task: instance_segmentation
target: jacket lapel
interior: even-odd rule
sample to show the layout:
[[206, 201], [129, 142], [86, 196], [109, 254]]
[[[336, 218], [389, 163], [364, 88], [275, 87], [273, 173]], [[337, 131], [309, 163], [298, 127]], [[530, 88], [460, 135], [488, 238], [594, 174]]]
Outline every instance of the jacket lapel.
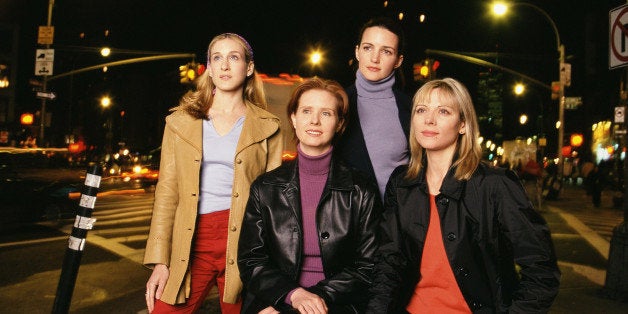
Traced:
[[247, 108], [246, 116], [240, 137], [236, 149], [236, 155], [249, 146], [262, 141], [268, 138], [279, 130], [279, 120], [275, 116], [260, 108], [247, 102], [246, 104]]
[[200, 152], [202, 151], [202, 120], [200, 119], [194, 118], [187, 114], [181, 111], [177, 118], [169, 119], [169, 123], [176, 134], [183, 140], [187, 142]]

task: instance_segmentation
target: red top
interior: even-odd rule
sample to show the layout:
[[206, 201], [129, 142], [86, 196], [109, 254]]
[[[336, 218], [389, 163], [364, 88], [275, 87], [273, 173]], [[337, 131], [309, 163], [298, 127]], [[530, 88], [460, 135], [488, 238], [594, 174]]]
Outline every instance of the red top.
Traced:
[[406, 309], [409, 313], [471, 313], [469, 308], [458, 286], [445, 251], [443, 240], [439, 215], [436, 204], [434, 195], [430, 195], [430, 220], [427, 232], [420, 268], [421, 277]]

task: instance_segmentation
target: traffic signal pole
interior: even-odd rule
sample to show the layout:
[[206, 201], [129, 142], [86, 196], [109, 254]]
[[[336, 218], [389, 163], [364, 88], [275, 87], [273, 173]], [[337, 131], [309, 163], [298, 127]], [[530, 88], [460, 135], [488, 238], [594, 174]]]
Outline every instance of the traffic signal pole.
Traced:
[[[623, 162], [624, 190], [623, 202], [622, 207], [624, 211], [623, 221], [613, 229], [610, 244], [608, 266], [603, 291], [609, 297], [617, 300], [628, 301], [628, 158], [624, 158]], [[624, 84], [628, 85], [628, 68], [625, 68], [625, 74], [626, 80]], [[628, 122], [626, 118], [622, 124], [625, 131], [628, 127]], [[627, 135], [624, 135], [624, 146], [627, 143], [626, 138]], [[624, 106], [626, 105], [624, 100]]]

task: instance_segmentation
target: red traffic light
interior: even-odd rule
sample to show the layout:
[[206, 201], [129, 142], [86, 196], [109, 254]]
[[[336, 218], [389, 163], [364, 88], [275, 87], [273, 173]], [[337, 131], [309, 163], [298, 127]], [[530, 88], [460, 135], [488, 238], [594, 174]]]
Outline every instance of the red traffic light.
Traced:
[[21, 115], [20, 120], [20, 121], [22, 125], [32, 125], [34, 121], [34, 115], [31, 113], [25, 113]]
[[440, 65], [440, 62], [438, 60], [434, 60], [432, 64], [432, 71], [436, 71]]
[[206, 70], [206, 66], [203, 64], [198, 64], [196, 70], [198, 76], [202, 75], [205, 71]]

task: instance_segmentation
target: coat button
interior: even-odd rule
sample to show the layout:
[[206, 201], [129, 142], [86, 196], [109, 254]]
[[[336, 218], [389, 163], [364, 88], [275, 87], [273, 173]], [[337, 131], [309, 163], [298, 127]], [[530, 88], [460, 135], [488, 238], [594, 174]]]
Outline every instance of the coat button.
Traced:
[[324, 239], [329, 239], [330, 235], [328, 232], [324, 232], [322, 233], [321, 234], [321, 238]]
[[239, 193], [238, 192], [234, 192], [233, 195], [233, 197], [237, 198], [238, 196], [239, 198]]
[[458, 271], [459, 275], [464, 276], [462, 277], [467, 277], [469, 274], [468, 270], [464, 267], [460, 266], [459, 268], [458, 266]]
[[235, 232], [237, 229], [237, 228], [234, 224], [231, 228], [231, 231]]
[[238, 158], [236, 161], [237, 164], [241, 164], [242, 163], [242, 159]]
[[196, 196], [197, 194], [196, 193], [192, 193], [191, 196]]
[[228, 263], [231, 265], [233, 265], [235, 263], [233, 259], [229, 259]]
[[450, 232], [447, 236], [447, 238], [449, 241], [453, 241], [457, 238], [455, 234]]

